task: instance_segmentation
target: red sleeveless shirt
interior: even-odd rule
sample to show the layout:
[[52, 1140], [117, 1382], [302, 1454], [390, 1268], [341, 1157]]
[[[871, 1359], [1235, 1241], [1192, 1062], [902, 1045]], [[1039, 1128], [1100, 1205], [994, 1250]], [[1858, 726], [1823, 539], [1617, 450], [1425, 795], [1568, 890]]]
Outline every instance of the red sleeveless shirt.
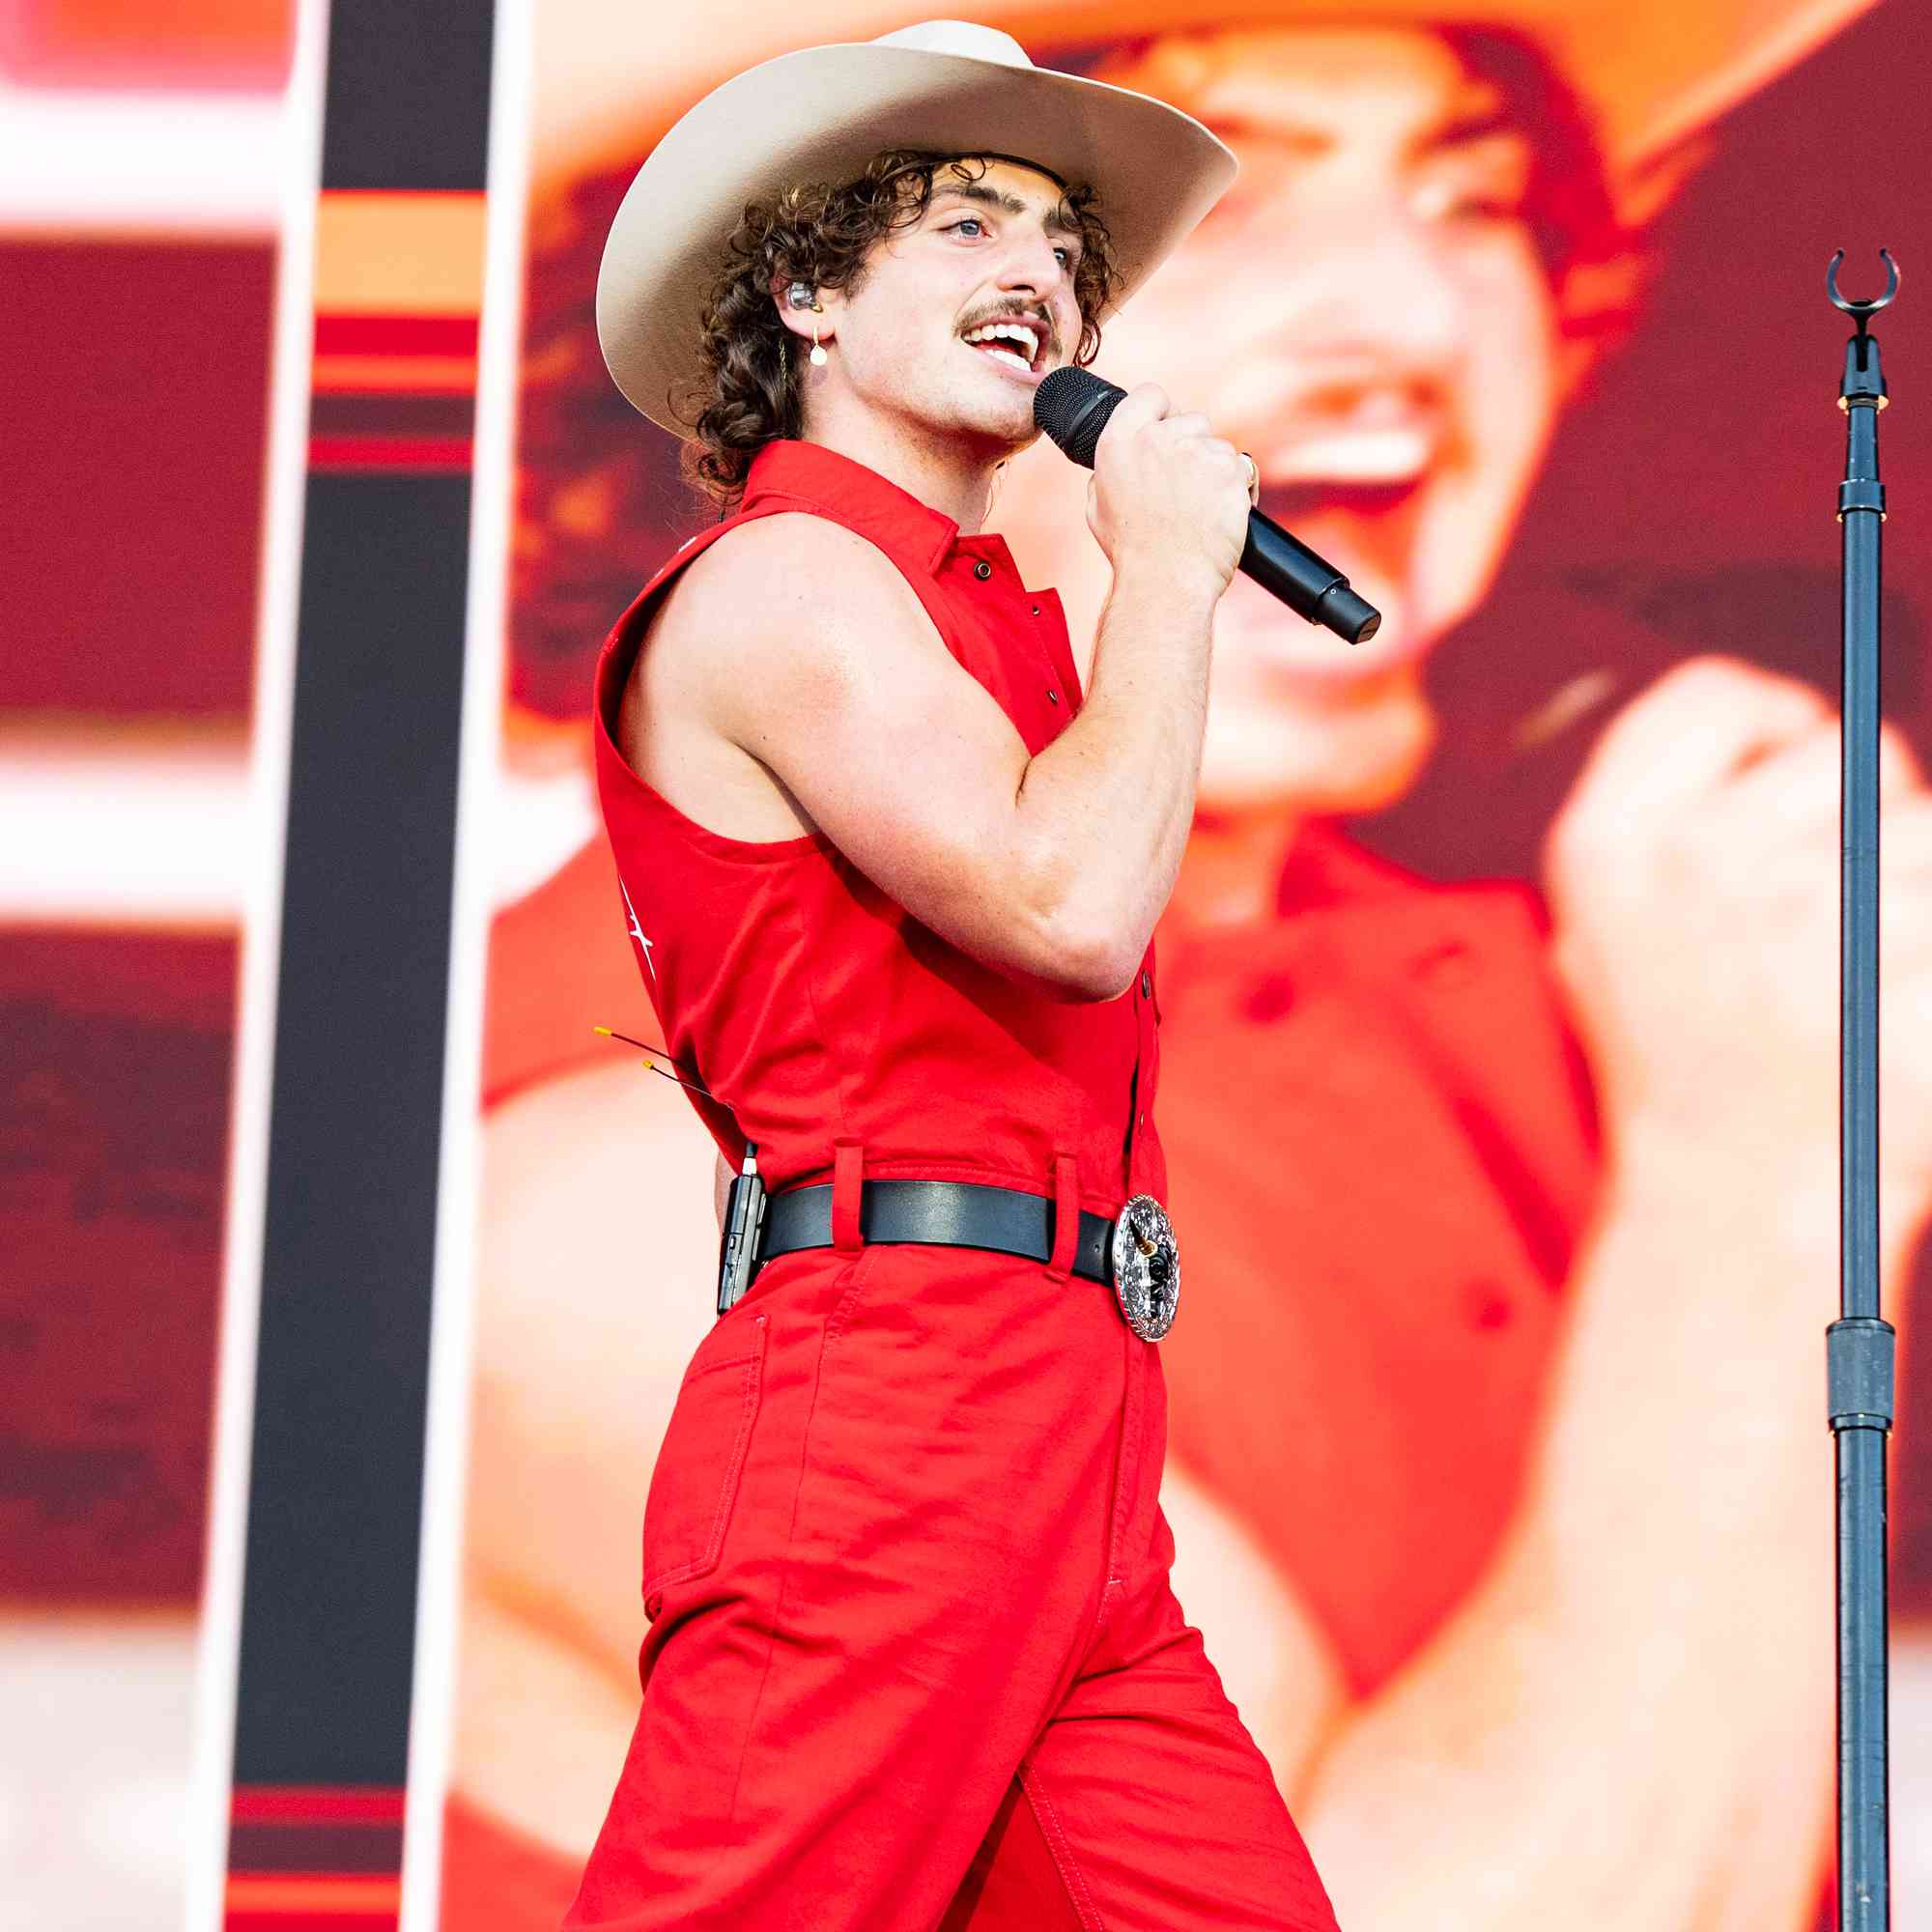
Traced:
[[1053, 590], [1026, 590], [1001, 537], [971, 534], [870, 469], [819, 444], [778, 440], [753, 459], [739, 512], [692, 540], [661, 569], [612, 629], [598, 658], [592, 721], [599, 794], [636, 959], [668, 1051], [718, 1147], [735, 1166], [749, 1137], [770, 1189], [829, 1180], [839, 1141], [861, 1145], [867, 1177], [973, 1180], [1052, 1195], [1058, 1155], [1074, 1158], [1083, 1207], [1108, 1216], [1133, 1192], [1165, 1197], [1166, 1172], [1152, 1119], [1157, 1055], [1152, 945], [1128, 993], [1107, 1003], [1067, 1000], [1039, 983], [1009, 979], [954, 948], [883, 894], [820, 833], [764, 843], [728, 838], [691, 820], [627, 765], [613, 738], [623, 690], [649, 620], [680, 569], [740, 522], [801, 511], [845, 526], [879, 549], [906, 578], [955, 660], [994, 696], [1035, 756], [1064, 729], [1081, 701], [1063, 611]]

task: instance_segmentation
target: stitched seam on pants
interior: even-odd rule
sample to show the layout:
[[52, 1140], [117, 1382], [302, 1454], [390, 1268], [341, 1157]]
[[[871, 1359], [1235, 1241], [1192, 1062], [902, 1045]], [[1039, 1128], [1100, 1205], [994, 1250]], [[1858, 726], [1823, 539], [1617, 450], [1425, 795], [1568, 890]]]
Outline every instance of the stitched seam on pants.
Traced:
[[1148, 1406], [1146, 1382], [1148, 1370], [1147, 1355], [1156, 1346], [1133, 1337], [1128, 1344], [1127, 1390], [1122, 1438], [1122, 1474], [1107, 1572], [1111, 1585], [1124, 1588], [1132, 1565], [1127, 1548], [1127, 1532], [1134, 1517], [1134, 1498], [1147, 1483], [1146, 1456]]
[[[737, 1474], [722, 1488], [705, 1545], [696, 1556], [671, 1570], [644, 1578], [642, 1593], [646, 1601], [655, 1593], [660, 1595], [668, 1586], [709, 1571], [718, 1561], [728, 1519], [742, 1482], [742, 1456], [758, 1408], [762, 1352], [707, 1368], [701, 1375], [718, 1374], [728, 1368], [744, 1368], [740, 1424], [726, 1465], [737, 1469]], [[753, 1319], [762, 1329], [767, 1320], [762, 1312]]]
[[[1133, 1405], [1133, 1375], [1131, 1364], [1127, 1366], [1113, 1476], [1111, 1480], [1106, 1552], [1099, 1602], [1082, 1651], [1083, 1658], [1090, 1656], [1105, 1631], [1111, 1610], [1113, 1595], [1122, 1579], [1119, 1560], [1124, 1522], [1128, 1467], [1128, 1426]], [[1122, 1323], [1122, 1331], [1130, 1342], [1135, 1339]]]
[[[803, 1430], [797, 1481], [779, 1578], [773, 1601], [765, 1658], [746, 1725], [726, 1815], [726, 1828], [736, 1823], [736, 1808], [745, 1769], [777, 1646], [779, 1627], [792, 1572], [791, 1552], [795, 1544], [803, 1488], [810, 1466], [817, 1404], [821, 1389], [828, 1335], [822, 1328], [820, 1353], [814, 1373], [811, 1406]], [[849, 1263], [845, 1275], [840, 1278], [841, 1293], [834, 1314], [841, 1313], [849, 1307], [860, 1282], [852, 1276], [863, 1277], [872, 1249], [868, 1246]]]
[[1094, 1904], [1065, 1832], [1036, 1766], [1027, 1763], [1019, 1768], [1020, 1781], [1085, 1932], [1105, 1932], [1104, 1923]]

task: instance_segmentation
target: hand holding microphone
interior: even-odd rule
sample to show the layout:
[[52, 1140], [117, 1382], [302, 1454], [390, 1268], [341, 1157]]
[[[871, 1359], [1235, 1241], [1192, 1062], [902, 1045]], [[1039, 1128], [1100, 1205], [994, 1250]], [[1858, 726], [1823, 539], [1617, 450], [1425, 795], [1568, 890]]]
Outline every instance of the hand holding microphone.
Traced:
[[[1375, 636], [1381, 614], [1351, 590], [1344, 575], [1251, 506], [1236, 567], [1310, 621], [1324, 625], [1352, 643]], [[1085, 369], [1068, 366], [1052, 371], [1038, 385], [1034, 400], [1035, 423], [1072, 460], [1092, 469], [1100, 436], [1128, 393]], [[1137, 438], [1134, 458], [1141, 465], [1185, 466], [1207, 477], [1227, 447], [1208, 435], [1205, 416], [1166, 416], [1158, 389], [1135, 391], [1134, 410], [1146, 396], [1148, 422], [1174, 433], [1165, 439]], [[1126, 495], [1157, 499], [1174, 486], [1185, 491], [1188, 477], [1158, 477], [1145, 467], [1138, 484], [1130, 477]], [[1254, 470], [1249, 457], [1239, 481], [1252, 497]]]

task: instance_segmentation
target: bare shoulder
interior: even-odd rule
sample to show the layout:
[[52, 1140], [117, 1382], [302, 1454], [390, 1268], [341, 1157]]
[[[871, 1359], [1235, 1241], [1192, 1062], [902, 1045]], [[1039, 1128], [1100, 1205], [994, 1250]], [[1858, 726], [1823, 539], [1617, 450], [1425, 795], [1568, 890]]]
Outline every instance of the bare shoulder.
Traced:
[[798, 679], [833, 689], [857, 672], [873, 671], [898, 648], [945, 649], [923, 606], [899, 571], [876, 546], [838, 523], [803, 511], [754, 519], [723, 535], [689, 565], [652, 628], [652, 648], [680, 653], [686, 639], [700, 644], [706, 666], [740, 689], [748, 677], [769, 692], [774, 681], [796, 693]]
[[628, 678], [618, 713], [617, 741], [630, 765], [687, 816], [724, 836], [761, 842], [819, 830], [811, 775], [788, 768], [804, 738], [831, 745], [838, 723], [856, 735], [890, 738], [892, 708], [905, 705], [924, 678], [960, 675], [912, 588], [883, 553], [844, 526], [810, 513], [784, 513], [751, 521], [723, 533], [678, 574], [652, 618]]

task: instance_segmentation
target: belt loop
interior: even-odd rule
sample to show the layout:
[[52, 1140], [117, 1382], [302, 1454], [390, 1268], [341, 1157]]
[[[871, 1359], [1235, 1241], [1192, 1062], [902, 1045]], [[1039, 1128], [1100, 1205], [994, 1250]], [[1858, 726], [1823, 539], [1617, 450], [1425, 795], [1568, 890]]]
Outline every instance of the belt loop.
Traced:
[[863, 1144], [857, 1140], [841, 1139], [835, 1142], [835, 1163], [831, 1223], [834, 1249], [852, 1254], [863, 1249], [865, 1242], [861, 1222], [861, 1204], [863, 1170]]
[[1080, 1197], [1077, 1160], [1072, 1154], [1057, 1153], [1054, 1160], [1055, 1197], [1052, 1253], [1046, 1264], [1048, 1278], [1062, 1282], [1068, 1281], [1076, 1253], [1080, 1222]]

